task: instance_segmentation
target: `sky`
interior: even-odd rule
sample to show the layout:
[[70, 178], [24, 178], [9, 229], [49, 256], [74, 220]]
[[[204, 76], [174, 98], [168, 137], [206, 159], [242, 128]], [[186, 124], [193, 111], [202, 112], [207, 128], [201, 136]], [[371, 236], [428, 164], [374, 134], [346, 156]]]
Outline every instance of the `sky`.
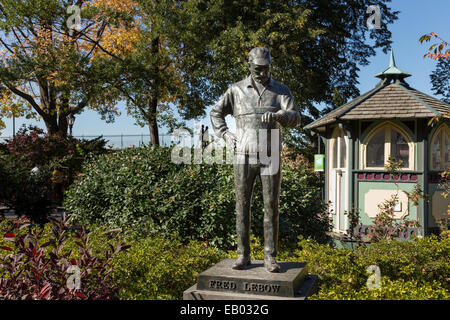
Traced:
[[[411, 74], [406, 80], [412, 87], [430, 95], [434, 95], [431, 89], [430, 74], [435, 69], [436, 61], [423, 57], [431, 43], [420, 44], [419, 39], [423, 34], [435, 32], [444, 39], [450, 42], [450, 0], [432, 0], [428, 1], [418, 0], [393, 0], [389, 5], [393, 10], [400, 11], [398, 20], [389, 26], [392, 33], [393, 48], [397, 67]], [[100, 115], [94, 111], [88, 110], [77, 116], [73, 129], [74, 136], [124, 135], [149, 135], [148, 126], [142, 127], [136, 125], [134, 120], [131, 116], [127, 116], [124, 104], [119, 104], [122, 115], [117, 117], [114, 123], [107, 123], [101, 119]], [[389, 67], [389, 54], [384, 54], [381, 50], [377, 50], [376, 56], [372, 57], [368, 66], [360, 66], [358, 88], [362, 94], [370, 90], [377, 84], [378, 79], [373, 76]], [[120, 137], [110, 139], [113, 144], [120, 145], [139, 144], [140, 137], [129, 138], [125, 137], [120, 142]], [[44, 123], [17, 117], [16, 122], [16, 130], [23, 124], [33, 124], [45, 129]], [[12, 136], [13, 132], [12, 119], [5, 119], [6, 128], [0, 132], [0, 138], [6, 136]], [[201, 123], [211, 127], [209, 116], [206, 116]], [[227, 121], [230, 128], [234, 127], [233, 121], [228, 116]], [[186, 123], [190, 128], [194, 128], [194, 120]], [[148, 142], [148, 137], [143, 137], [144, 142]], [[162, 128], [159, 132], [164, 133], [167, 131]], [[205, 112], [208, 115], [211, 107]], [[383, 16], [380, 21], [383, 23]]]

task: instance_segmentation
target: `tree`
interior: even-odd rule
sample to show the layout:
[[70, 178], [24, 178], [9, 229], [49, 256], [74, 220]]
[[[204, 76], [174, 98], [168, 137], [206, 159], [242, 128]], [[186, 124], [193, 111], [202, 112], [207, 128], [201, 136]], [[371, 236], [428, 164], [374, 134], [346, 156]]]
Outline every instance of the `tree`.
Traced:
[[[436, 68], [430, 76], [433, 87], [432, 90], [437, 94], [443, 96], [442, 100], [447, 103], [450, 103], [450, 49], [444, 50], [450, 44], [435, 33], [431, 32], [432, 33], [423, 35], [419, 40], [421, 43], [428, 42], [433, 38], [437, 38], [440, 42], [434, 44], [427, 50], [429, 50], [424, 56], [438, 61]], [[443, 190], [442, 196], [447, 199], [449, 192], [449, 184], [450, 168], [446, 168], [441, 174], [442, 179], [440, 185]], [[449, 218], [438, 221], [439, 228], [441, 229], [441, 236], [448, 237], [448, 232]], [[434, 116], [428, 123], [429, 125], [435, 122], [439, 122], [443, 118], [450, 117], [450, 112]], [[447, 209], [447, 213], [450, 214], [450, 204]]]
[[[106, 120], [112, 121], [116, 112], [115, 103], [117, 95], [113, 86], [109, 85], [109, 80], [115, 78], [109, 61], [97, 55], [101, 48], [96, 44], [103, 36], [107, 22], [98, 16], [98, 10], [90, 3], [96, 1], [28, 0], [2, 0], [0, 4], [0, 77], [0, 116], [23, 115], [44, 120], [48, 134], [60, 133], [67, 135], [67, 115], [80, 113], [87, 107], [98, 110]], [[82, 7], [83, 24], [80, 32], [66, 23], [70, 17], [66, 10], [72, 3]], [[96, 38], [86, 37], [92, 33]]]
[[[432, 90], [437, 94], [443, 96], [442, 100], [447, 103], [450, 103], [450, 65], [449, 61], [450, 55], [450, 48], [443, 51], [449, 45], [447, 41], [442, 38], [435, 32], [430, 32], [432, 33], [423, 35], [419, 39], [420, 43], [427, 42], [431, 41], [433, 39], [437, 39], [438, 41], [430, 46], [427, 53], [424, 56], [424, 58], [428, 57], [429, 58], [438, 61], [436, 68], [430, 76], [432, 84], [433, 85]], [[445, 117], [450, 117], [450, 112], [442, 115], [433, 117], [429, 123], [439, 121], [440, 118]]]
[[[318, 104], [333, 105], [334, 92], [338, 91], [343, 101], [359, 95], [357, 74], [360, 65], [367, 65], [371, 56], [375, 55], [375, 48], [382, 48], [385, 53], [389, 47], [391, 34], [387, 26], [397, 19], [398, 12], [392, 11], [387, 5], [388, 1], [371, 1], [359, 0], [342, 2], [313, 0], [314, 1], [241, 1], [237, 2], [219, 1], [207, 11], [217, 13], [209, 23], [215, 35], [209, 43], [213, 56], [213, 63], [211, 69], [211, 82], [217, 84], [217, 89], [224, 90], [224, 85], [247, 74], [247, 56], [242, 52], [247, 52], [256, 45], [262, 45], [270, 48], [274, 63], [272, 73], [274, 78], [287, 85], [292, 91], [302, 116], [302, 127], [320, 116]], [[312, 134], [299, 128], [282, 130], [286, 141], [300, 151], [312, 145]], [[379, 29], [369, 30], [366, 25], [367, 9], [370, 5], [378, 5], [382, 14], [382, 23]]]
[[437, 64], [436, 68], [430, 76], [432, 85], [432, 89], [434, 93], [443, 97], [442, 100], [447, 103], [450, 103], [450, 60], [440, 59]]
[[[319, 116], [317, 105], [321, 103], [333, 103], [334, 89], [338, 89], [344, 100], [358, 95], [357, 78], [358, 65], [367, 65], [376, 48], [382, 48], [385, 52], [389, 46], [391, 34], [386, 26], [396, 20], [398, 12], [394, 12], [385, 4], [390, 1], [377, 1], [355, 0], [342, 3], [336, 0], [330, 1], [218, 1], [195, 0], [185, 1], [166, 0], [162, 1], [146, 0], [136, 0], [131, 15], [135, 20], [128, 21], [128, 30], [138, 30], [131, 52], [116, 53], [126, 65], [121, 89], [129, 104], [131, 113], [136, 117], [149, 123], [152, 141], [156, 143], [158, 125], [156, 118], [176, 104], [183, 118], [190, 119], [204, 115], [206, 107], [221, 95], [230, 83], [242, 78], [247, 74], [247, 52], [256, 45], [263, 45], [270, 48], [274, 59], [273, 76], [290, 87], [302, 112], [304, 125]], [[378, 5], [381, 9], [383, 22], [380, 29], [370, 31], [366, 26], [367, 8], [371, 5]], [[113, 0], [104, 0], [109, 5], [114, 7]], [[297, 136], [310, 135], [301, 131]]]
[[[397, 18], [397, 12], [394, 12], [386, 5], [389, 1], [332, 1], [241, 1], [239, 7], [225, 3], [220, 10], [224, 13], [217, 19], [227, 26], [218, 38], [214, 39], [215, 59], [221, 65], [230, 64], [232, 72], [228, 72], [233, 80], [247, 73], [247, 57], [241, 52], [248, 52], [254, 45], [263, 45], [270, 49], [274, 61], [272, 73], [274, 78], [287, 85], [293, 93], [302, 117], [302, 127], [320, 116], [319, 104], [332, 105], [336, 89], [340, 94], [342, 99], [346, 100], [359, 95], [357, 75], [359, 65], [367, 65], [371, 56], [375, 54], [375, 48], [382, 48], [386, 53], [390, 43], [391, 34], [387, 26]], [[283, 130], [284, 140], [300, 152], [308, 151], [317, 139], [308, 132], [299, 128]], [[383, 13], [381, 28], [370, 31], [366, 25], [366, 10], [371, 5], [378, 5]], [[306, 152], [307, 157], [311, 158], [311, 152]], [[237, 57], [230, 61], [229, 56]], [[370, 38], [373, 44], [367, 43]]]
[[431, 33], [423, 35], [419, 38], [420, 43], [427, 42], [431, 41], [431, 39], [435, 39], [439, 41], [435, 43], [430, 46], [427, 53], [423, 56], [434, 60], [445, 59], [449, 59], [450, 57], [450, 48], [444, 51], [445, 48], [449, 45], [447, 41], [440, 37], [437, 33], [433, 32], [431, 32]]
[[195, 30], [194, 22], [199, 17], [191, 12], [190, 7], [195, 1], [171, 1], [125, 0], [120, 2], [113, 0], [97, 0], [95, 5], [109, 21], [113, 22], [104, 28], [105, 37], [95, 43], [103, 50], [99, 55], [115, 64], [118, 74], [117, 81], [111, 82], [127, 103], [128, 113], [135, 117], [138, 124], [149, 126], [151, 143], [159, 145], [159, 122], [164, 121], [164, 124], [174, 127], [180, 126], [173, 113], [174, 105], [185, 119], [202, 115], [206, 106], [218, 97], [208, 89], [208, 80], [203, 65], [208, 47], [204, 45], [212, 34], [205, 29]]

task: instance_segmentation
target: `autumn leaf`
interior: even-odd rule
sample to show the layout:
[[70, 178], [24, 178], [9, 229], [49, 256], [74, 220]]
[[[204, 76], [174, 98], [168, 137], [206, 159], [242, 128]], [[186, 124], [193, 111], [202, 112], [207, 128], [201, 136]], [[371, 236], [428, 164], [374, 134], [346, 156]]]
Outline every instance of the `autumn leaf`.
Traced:
[[441, 41], [436, 43], [435, 43], [430, 46], [427, 53], [424, 56], [424, 58], [429, 58], [435, 60], [435, 61], [441, 59], [448, 59], [450, 56], [450, 49], [447, 49], [444, 53], [444, 49], [448, 46], [448, 42], [441, 38], [438, 34], [434, 32], [430, 32], [429, 34], [422, 35], [419, 39], [420, 43], [432, 41], [431, 40], [433, 36], [435, 38]]

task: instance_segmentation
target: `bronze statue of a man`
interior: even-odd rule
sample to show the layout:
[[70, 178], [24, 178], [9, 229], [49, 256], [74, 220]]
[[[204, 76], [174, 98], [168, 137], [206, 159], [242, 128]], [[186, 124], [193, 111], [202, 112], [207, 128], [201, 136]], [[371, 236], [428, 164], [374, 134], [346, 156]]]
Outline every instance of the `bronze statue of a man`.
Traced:
[[[235, 178], [236, 200], [236, 217], [238, 252], [238, 258], [232, 268], [240, 270], [250, 265], [250, 205], [255, 178], [259, 175], [262, 183], [264, 207], [264, 262], [266, 270], [270, 272], [279, 272], [280, 268], [276, 261], [279, 220], [279, 211], [278, 207], [281, 178], [281, 137], [279, 131], [280, 126], [291, 127], [297, 126], [301, 120], [290, 90], [284, 85], [273, 80], [270, 75], [271, 59], [269, 49], [262, 47], [255, 47], [249, 53], [249, 69], [251, 75], [243, 80], [232, 85], [213, 108], [210, 114], [211, 122], [216, 135], [225, 139], [227, 145], [235, 147], [234, 174]], [[233, 115], [236, 120], [236, 135], [229, 131], [224, 118], [228, 115]]]

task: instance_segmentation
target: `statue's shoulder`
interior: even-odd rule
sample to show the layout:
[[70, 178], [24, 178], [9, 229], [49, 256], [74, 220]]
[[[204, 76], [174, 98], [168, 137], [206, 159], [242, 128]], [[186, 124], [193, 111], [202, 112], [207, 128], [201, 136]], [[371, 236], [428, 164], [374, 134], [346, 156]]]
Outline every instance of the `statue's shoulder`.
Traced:
[[247, 77], [239, 81], [232, 84], [231, 87], [238, 88], [244, 88], [248, 86], [250, 83], [251, 85], [251, 81], [249, 77]]
[[283, 94], [290, 95], [291, 93], [289, 88], [285, 85], [273, 79], [271, 79], [271, 82], [272, 86], [278, 93]]
[[242, 90], [244, 83], [245, 79], [242, 80], [234, 83], [230, 84], [227, 90], [224, 94], [233, 94], [239, 91], [240, 88]]

